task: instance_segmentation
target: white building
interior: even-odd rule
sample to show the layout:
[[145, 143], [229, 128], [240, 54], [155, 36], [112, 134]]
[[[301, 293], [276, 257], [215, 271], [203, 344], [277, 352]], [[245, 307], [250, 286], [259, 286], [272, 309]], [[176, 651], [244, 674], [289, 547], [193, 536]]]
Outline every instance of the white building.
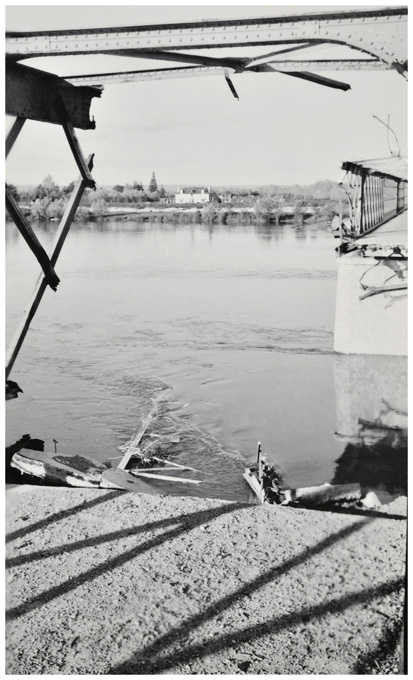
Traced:
[[175, 204], [202, 203], [208, 203], [215, 199], [214, 198], [215, 194], [211, 190], [210, 186], [206, 188], [204, 187], [191, 187], [177, 188], [177, 192], [175, 195]]

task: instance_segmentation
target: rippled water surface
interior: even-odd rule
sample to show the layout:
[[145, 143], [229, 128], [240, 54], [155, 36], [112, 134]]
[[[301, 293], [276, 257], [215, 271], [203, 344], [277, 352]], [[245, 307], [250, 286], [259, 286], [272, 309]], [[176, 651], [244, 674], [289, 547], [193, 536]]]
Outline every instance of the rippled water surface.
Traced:
[[[53, 450], [52, 440], [57, 439], [59, 453], [86, 455], [116, 465], [120, 447], [138, 430], [156, 395], [180, 432], [184, 426], [199, 436], [191, 451], [182, 450], [177, 457], [209, 472], [207, 495], [242, 498], [245, 486], [239, 471], [254, 458], [258, 439], [269, 459], [280, 467], [288, 486], [307, 486], [332, 480], [347, 443], [335, 435], [337, 422], [334, 371], [333, 335], [337, 263], [332, 235], [313, 224], [300, 229], [289, 226], [216, 226], [109, 222], [74, 224], [55, 269], [61, 279], [57, 294], [47, 290], [11, 375], [25, 392], [7, 405], [7, 444], [13, 443], [25, 433], [46, 440], [45, 450]], [[37, 264], [13, 224], [7, 226], [7, 333], [10, 337], [30, 296], [37, 277]], [[57, 223], [34, 226], [44, 246], [50, 248]]]

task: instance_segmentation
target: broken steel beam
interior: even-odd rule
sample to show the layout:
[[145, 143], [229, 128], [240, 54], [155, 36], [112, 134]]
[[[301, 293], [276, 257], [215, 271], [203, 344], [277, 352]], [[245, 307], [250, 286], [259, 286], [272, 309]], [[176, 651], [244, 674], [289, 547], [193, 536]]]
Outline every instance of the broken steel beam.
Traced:
[[[352, 89], [350, 85], [346, 83], [312, 73], [304, 72], [286, 72], [283, 74], [294, 77], [318, 84], [335, 89], [339, 89], [345, 91]], [[277, 72], [284, 73], [281, 70]]]
[[19, 64], [8, 64], [6, 71], [6, 114], [38, 121], [57, 124], [62, 124], [62, 115], [57, 103], [59, 96], [64, 104], [73, 127], [86, 130], [95, 128], [95, 123], [89, 116], [92, 97], [101, 97], [101, 88], [86, 86], [77, 87], [53, 74]]

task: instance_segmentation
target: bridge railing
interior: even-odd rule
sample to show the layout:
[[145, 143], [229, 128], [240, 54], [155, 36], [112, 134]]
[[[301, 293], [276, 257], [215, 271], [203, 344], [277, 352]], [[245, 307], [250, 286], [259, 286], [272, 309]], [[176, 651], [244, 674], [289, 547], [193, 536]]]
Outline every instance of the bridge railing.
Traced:
[[366, 168], [355, 164], [346, 164], [347, 174], [347, 180], [342, 186], [348, 196], [351, 231], [354, 236], [359, 236], [379, 226], [407, 208], [407, 180], [397, 178], [378, 172], [373, 172]]

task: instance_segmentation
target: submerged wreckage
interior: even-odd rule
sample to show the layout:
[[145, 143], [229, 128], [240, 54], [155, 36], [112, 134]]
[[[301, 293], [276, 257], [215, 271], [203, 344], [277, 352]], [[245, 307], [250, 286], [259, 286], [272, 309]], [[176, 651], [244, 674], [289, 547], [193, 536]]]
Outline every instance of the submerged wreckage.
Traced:
[[[39, 452], [28, 448], [22, 448], [11, 457], [11, 467], [23, 474], [38, 478], [46, 483], [80, 487], [121, 489], [154, 495], [182, 495], [182, 485], [192, 487], [185, 495], [193, 497], [205, 497], [205, 492], [202, 488], [203, 481], [201, 472], [191, 467], [179, 464], [167, 458], [145, 453], [145, 446], [140, 447], [145, 437], [145, 428], [129, 442], [118, 450], [125, 452], [116, 468], [110, 468], [105, 464], [80, 456], [67, 456], [54, 453], [43, 453], [39, 457]], [[362, 490], [361, 484], [325, 484], [310, 488], [288, 489], [283, 487], [282, 475], [275, 467], [270, 465], [262, 454], [262, 446], [258, 443], [256, 463], [245, 469], [243, 476], [252, 491], [249, 499], [251, 503], [260, 504], [265, 503], [287, 505], [295, 507], [357, 507], [361, 509], [377, 509], [381, 504], [373, 490]]]
[[264, 503], [306, 507], [335, 506], [347, 507], [352, 506], [371, 509], [379, 507], [381, 504], [373, 490], [363, 490], [359, 483], [343, 484], [334, 484], [326, 483], [322, 485], [312, 487], [293, 489], [284, 488], [281, 474], [275, 467], [270, 465], [262, 454], [261, 442], [257, 445], [257, 460], [255, 464], [245, 470], [243, 476], [253, 491], [259, 503]]

